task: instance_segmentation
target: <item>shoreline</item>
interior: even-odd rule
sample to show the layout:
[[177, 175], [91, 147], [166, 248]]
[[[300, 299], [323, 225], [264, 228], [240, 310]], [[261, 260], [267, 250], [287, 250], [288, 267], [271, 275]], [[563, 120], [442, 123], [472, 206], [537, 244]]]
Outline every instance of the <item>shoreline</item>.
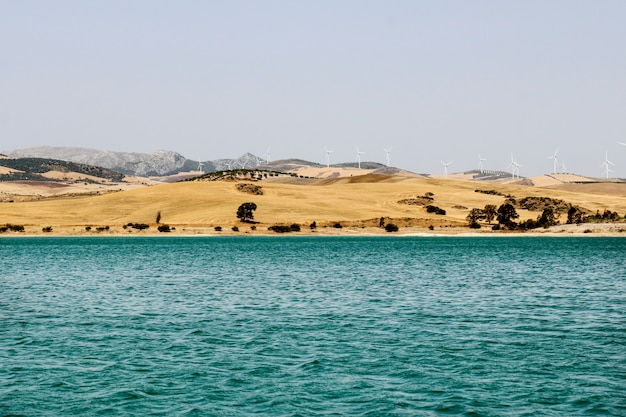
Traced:
[[277, 233], [262, 227], [255, 230], [244, 230], [236, 231], [230, 230], [216, 231], [213, 227], [180, 225], [170, 232], [159, 232], [156, 225], [151, 225], [149, 229], [135, 230], [113, 228], [108, 230], [99, 231], [80, 229], [76, 226], [62, 226], [52, 227], [52, 231], [44, 232], [43, 227], [35, 226], [25, 226], [25, 231], [21, 232], [7, 231], [0, 234], [0, 238], [41, 237], [187, 237], [285, 236], [350, 237], [386, 236], [405, 237], [518, 237], [559, 236], [570, 237], [585, 236], [608, 237], [626, 237], [626, 223], [585, 223], [577, 225], [573, 224], [558, 225], [547, 229], [534, 229], [522, 231], [514, 231], [506, 230], [494, 231], [486, 228], [482, 231], [465, 227], [441, 227], [435, 230], [419, 227], [405, 227], [396, 232], [387, 232], [384, 228], [374, 227], [345, 227], [337, 230], [331, 227], [320, 227], [315, 230], [304, 229], [297, 232]]

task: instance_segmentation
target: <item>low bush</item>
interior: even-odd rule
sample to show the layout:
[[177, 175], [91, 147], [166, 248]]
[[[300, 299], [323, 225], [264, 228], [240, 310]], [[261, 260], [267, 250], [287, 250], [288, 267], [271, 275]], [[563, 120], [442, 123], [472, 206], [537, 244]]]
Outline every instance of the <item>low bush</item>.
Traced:
[[150, 227], [148, 224], [142, 223], [129, 223], [125, 226], [130, 227], [131, 227], [138, 230], [142, 230], [147, 229]]
[[52, 232], [53, 228], [51, 226], [47, 226], [42, 228], [42, 232], [43, 232], [47, 233]]
[[220, 232], [222, 231], [222, 227], [220, 226], [215, 226], [214, 229], [215, 231]]
[[25, 230], [23, 225], [20, 225], [6, 224], [2, 231], [6, 231], [8, 230], [16, 232], [24, 232], [24, 230]]
[[436, 206], [431, 205], [427, 205], [429, 206], [426, 206], [426, 211], [429, 213], [434, 213], [438, 215], [446, 215], [446, 211]]
[[231, 229], [233, 232], [239, 232], [239, 230], [238, 226], [232, 226]]
[[170, 232], [171, 230], [170, 226], [168, 225], [159, 225], [157, 229], [158, 229], [158, 231], [163, 233], [164, 232]]
[[282, 225], [273, 225], [268, 228], [268, 230], [273, 231], [277, 233], [287, 233], [292, 231], [290, 226]]
[[397, 225], [392, 223], [387, 223], [384, 228], [388, 232], [397, 232], [399, 229]]
[[340, 223], [336, 223], [332, 226], [335, 228], [341, 228], [343, 227]]
[[300, 225], [294, 223], [290, 226], [290, 230], [294, 232], [299, 232], [301, 230]]

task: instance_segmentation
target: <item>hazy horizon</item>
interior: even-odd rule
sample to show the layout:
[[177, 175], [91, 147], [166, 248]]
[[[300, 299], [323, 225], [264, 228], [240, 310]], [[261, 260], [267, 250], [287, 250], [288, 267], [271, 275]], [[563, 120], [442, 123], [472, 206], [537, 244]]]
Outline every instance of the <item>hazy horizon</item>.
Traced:
[[626, 3], [622, 1], [574, 2], [559, 0], [548, 2], [379, 1], [309, 2], [265, 1], [193, 2], [133, 1], [82, 2], [68, 1], [1, 1], [0, 25], [0, 152], [40, 146], [72, 146], [114, 151], [150, 153], [160, 149], [176, 151], [190, 159], [202, 161], [237, 157], [246, 152], [263, 157], [269, 146], [271, 159], [299, 158], [324, 164], [325, 147], [333, 150], [331, 163], [354, 162], [358, 145], [363, 161], [386, 162], [385, 148], [391, 148], [391, 165], [415, 172], [444, 173], [441, 162], [453, 161], [448, 172], [459, 172], [478, 168], [478, 154], [485, 158], [484, 169], [508, 171], [512, 153], [521, 166], [519, 174], [526, 177], [553, 172], [550, 157], [558, 147], [558, 160], [566, 163], [566, 171], [601, 178], [606, 152], [613, 163], [611, 177], [626, 177], [626, 147], [617, 144], [626, 140], [626, 56], [623, 45], [626, 38]]

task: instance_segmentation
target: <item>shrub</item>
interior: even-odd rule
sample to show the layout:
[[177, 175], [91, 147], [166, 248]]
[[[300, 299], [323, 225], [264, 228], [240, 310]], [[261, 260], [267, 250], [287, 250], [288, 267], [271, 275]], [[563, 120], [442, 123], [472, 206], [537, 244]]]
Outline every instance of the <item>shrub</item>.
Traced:
[[309, 226], [311, 230], [315, 230], [317, 227], [316, 221], [314, 221], [309, 225], [311, 226]]
[[498, 224], [496, 224], [492, 226], [492, 230], [496, 231], [501, 230], [501, 226]]
[[92, 227], [90, 226], [86, 226], [85, 229], [87, 232], [91, 231], [92, 229]]
[[239, 230], [238, 226], [232, 226], [231, 229], [233, 232], [239, 232]]
[[170, 232], [171, 230], [169, 225], [159, 225], [157, 229], [158, 229], [159, 232]]
[[6, 227], [9, 230], [16, 232], [22, 232], [25, 230], [23, 225], [19, 225], [7, 224]]
[[222, 227], [220, 226], [215, 226], [214, 229], [215, 231], [220, 232], [222, 231]]
[[396, 232], [399, 230], [397, 225], [392, 223], [389, 223], [385, 225], [385, 230], [388, 232]]
[[445, 215], [446, 213], [446, 211], [436, 206], [430, 205], [426, 206], [427, 213], [434, 213], [438, 215]]
[[53, 228], [51, 226], [47, 226], [42, 228], [42, 232], [44, 232], [49, 233], [47, 232], [52, 232]]
[[434, 226], [432, 225], [431, 225], [427, 228], [432, 231], [433, 229], [434, 231]]
[[251, 228], [251, 230], [254, 230], [252, 231], [256, 230], [256, 226], [254, 225], [252, 225]]
[[273, 231], [277, 233], [287, 233], [292, 231], [290, 226], [282, 225], [273, 225], [268, 228], [268, 230]]
[[106, 226], [100, 226], [95, 229], [99, 232], [100, 232], [109, 230], [109, 226], [108, 225]]
[[142, 223], [129, 223], [125, 226], [130, 227], [131, 227], [138, 230], [142, 230], [147, 229], [150, 227], [148, 224]]
[[161, 211], [158, 211], [157, 214], [156, 219], [156, 223], [159, 224], [161, 219]]
[[472, 229], [480, 229], [481, 227], [481, 226], [478, 222], [474, 221], [469, 224], [469, 227]]
[[332, 226], [335, 228], [341, 228], [343, 227], [340, 223], [336, 223]]
[[294, 223], [294, 224], [291, 225], [290, 228], [291, 231], [298, 232], [301, 230], [300, 225]]

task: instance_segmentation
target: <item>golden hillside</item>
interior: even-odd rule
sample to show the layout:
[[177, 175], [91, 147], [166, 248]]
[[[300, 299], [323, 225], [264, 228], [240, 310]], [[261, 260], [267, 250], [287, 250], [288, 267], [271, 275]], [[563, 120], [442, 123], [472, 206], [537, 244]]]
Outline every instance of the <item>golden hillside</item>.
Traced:
[[[501, 205], [508, 194], [517, 198], [536, 196], [559, 199], [592, 211], [608, 209], [623, 216], [626, 212], [626, 184], [596, 185], [571, 185], [568, 190], [514, 185], [488, 184], [461, 180], [379, 175], [359, 176], [317, 180], [263, 181], [254, 183], [262, 187], [263, 195], [252, 195], [238, 190], [236, 181], [188, 182], [156, 185], [101, 195], [45, 198], [33, 201], [0, 202], [0, 223], [23, 224], [28, 232], [40, 232], [43, 226], [51, 226], [56, 233], [82, 234], [86, 226], [110, 226], [109, 233], [130, 233], [121, 227], [128, 223], [148, 223], [154, 226], [157, 213], [161, 213], [161, 222], [176, 227], [176, 233], [212, 233], [215, 226], [221, 226], [229, 233], [231, 226], [237, 225], [244, 231], [250, 231], [250, 225], [239, 222], [235, 214], [240, 204], [250, 201], [256, 203], [258, 208], [254, 214], [258, 232], [265, 231], [269, 225], [299, 223], [305, 231], [313, 220], [321, 227], [341, 222], [344, 234], [351, 228], [376, 227], [381, 216], [407, 229], [402, 231], [427, 231], [430, 225], [440, 228], [467, 227], [466, 216], [471, 208], [482, 208], [487, 204]], [[445, 216], [427, 213], [424, 206], [405, 204], [399, 201], [413, 199], [432, 192], [432, 204], [447, 211]], [[539, 213], [535, 211], [518, 210], [522, 220], [528, 218], [535, 219]], [[478, 189], [496, 191], [503, 195], [491, 195], [474, 191]], [[153, 226], [149, 231], [157, 233]]]

